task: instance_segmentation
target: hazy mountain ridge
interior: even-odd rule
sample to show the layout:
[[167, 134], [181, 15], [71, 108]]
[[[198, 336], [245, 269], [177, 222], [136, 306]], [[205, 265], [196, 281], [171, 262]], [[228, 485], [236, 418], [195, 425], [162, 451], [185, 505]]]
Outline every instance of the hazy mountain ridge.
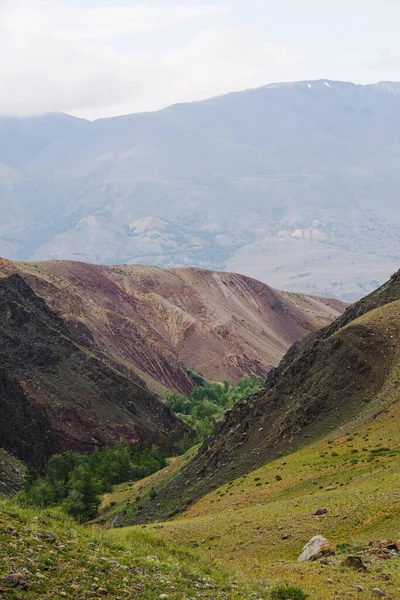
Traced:
[[[398, 194], [400, 186], [400, 118], [398, 84], [385, 82], [370, 87], [331, 81], [273, 84], [260, 89], [240, 92], [202, 102], [172, 106], [162, 111], [88, 122], [59, 115], [23, 120], [0, 119], [0, 163], [0, 205], [4, 216], [0, 228], [0, 253], [11, 258], [40, 260], [62, 258], [101, 263], [148, 263], [166, 267], [191, 265], [242, 272], [280, 288], [353, 298], [372, 290], [396, 269], [400, 253]], [[27, 127], [29, 137], [28, 149], [18, 132]], [[9, 150], [7, 140], [11, 134], [15, 145]]]

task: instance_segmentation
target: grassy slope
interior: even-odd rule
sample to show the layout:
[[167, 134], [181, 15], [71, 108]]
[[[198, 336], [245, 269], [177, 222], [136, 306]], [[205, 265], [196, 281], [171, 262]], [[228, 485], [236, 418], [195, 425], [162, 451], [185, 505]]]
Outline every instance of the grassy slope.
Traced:
[[264, 597], [261, 587], [253, 585], [249, 588], [241, 583], [232, 581], [234, 574], [219, 566], [213, 560], [201, 558], [193, 552], [178, 548], [156, 537], [152, 533], [139, 529], [132, 533], [126, 530], [119, 540], [111, 540], [108, 534], [101, 531], [86, 529], [56, 511], [42, 511], [26, 509], [0, 498], [0, 578], [14, 572], [21, 572], [29, 586], [26, 591], [16, 591], [0, 584], [0, 596], [5, 599], [24, 598], [28, 600], [69, 598], [74, 599], [90, 597], [95, 584], [104, 590], [96, 595], [117, 599], [155, 600], [162, 594], [167, 594], [168, 599], [185, 599], [199, 594], [202, 598], [228, 600], [248, 598], [255, 589]]
[[[273, 462], [216, 490], [203, 498], [176, 520], [166, 522], [157, 532], [165, 539], [197, 549], [207, 556], [216, 558], [224, 565], [238, 569], [246, 575], [259, 577], [261, 581], [294, 583], [309, 592], [314, 600], [326, 600], [334, 598], [362, 598], [356, 592], [356, 585], [361, 584], [367, 592], [378, 586], [392, 598], [399, 598], [400, 582], [399, 560], [371, 562], [367, 575], [361, 575], [338, 564], [322, 566], [318, 563], [306, 564], [296, 562], [303, 545], [316, 533], [323, 534], [339, 545], [339, 559], [379, 538], [400, 539], [400, 395], [394, 391], [392, 404], [377, 417], [364, 423], [342, 429], [336, 435]], [[113, 529], [112, 534], [115, 539], [124, 539], [140, 529], [134, 528]], [[328, 507], [327, 516], [316, 517], [312, 514], [320, 506]], [[329, 577], [334, 583], [326, 583]], [[333, 485], [336, 489], [325, 490]]]
[[[295, 583], [310, 593], [313, 599], [326, 600], [336, 597], [357, 598], [356, 585], [360, 584], [368, 591], [378, 586], [386, 591], [389, 597], [398, 598], [400, 587], [399, 560], [370, 563], [368, 574], [362, 575], [340, 566], [341, 559], [378, 539], [400, 539], [400, 348], [393, 342], [390, 367], [377, 395], [366, 396], [353, 420], [321, 440], [291, 454], [283, 456], [248, 474], [231, 481], [202, 498], [176, 519], [165, 523], [158, 531], [165, 539], [194, 548], [250, 576], [258, 576], [262, 581]], [[118, 495], [108, 497], [105, 509], [117, 515], [121, 507], [130, 508], [146, 502], [152, 489], [160, 489], [182, 473], [182, 468], [188, 459], [184, 457], [155, 478], [149, 478], [146, 482], [119, 490]], [[350, 333], [360, 327], [370, 328], [380, 339], [384, 333], [390, 341], [398, 339], [399, 301], [375, 309], [345, 326]], [[304, 544], [316, 533], [324, 534], [338, 545], [340, 559], [337, 564], [324, 566], [317, 564], [297, 564], [297, 558]], [[116, 539], [138, 530], [134, 528], [112, 530]], [[312, 514], [321, 506], [329, 508], [326, 516], [316, 517]], [[184, 493], [190, 496], [191, 491], [188, 485]], [[328, 577], [334, 582], [327, 584]]]
[[0, 448], [0, 494], [11, 495], [20, 489], [23, 482], [26, 470], [25, 465], [13, 456], [5, 451], [4, 449]]
[[119, 524], [127, 525], [165, 519], [181, 512], [212, 490], [281, 456], [297, 450], [336, 431], [340, 426], [367, 419], [376, 414], [392, 401], [400, 378], [400, 300], [395, 300], [358, 316], [331, 327], [329, 332], [316, 341], [312, 338], [299, 343], [306, 346], [305, 352], [289, 352], [274, 375], [267, 382], [263, 395], [237, 403], [217, 427], [212, 437], [204, 443], [195, 458], [166, 480], [159, 479], [154, 485], [158, 496], [142, 494], [139, 502], [125, 506], [118, 519]]

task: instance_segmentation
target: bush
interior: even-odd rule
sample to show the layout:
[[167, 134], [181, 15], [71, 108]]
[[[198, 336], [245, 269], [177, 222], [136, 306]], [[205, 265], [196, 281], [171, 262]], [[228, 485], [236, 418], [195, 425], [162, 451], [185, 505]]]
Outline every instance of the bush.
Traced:
[[276, 587], [271, 591], [270, 596], [271, 600], [306, 600], [309, 596], [299, 588], [292, 586], [281, 585]]

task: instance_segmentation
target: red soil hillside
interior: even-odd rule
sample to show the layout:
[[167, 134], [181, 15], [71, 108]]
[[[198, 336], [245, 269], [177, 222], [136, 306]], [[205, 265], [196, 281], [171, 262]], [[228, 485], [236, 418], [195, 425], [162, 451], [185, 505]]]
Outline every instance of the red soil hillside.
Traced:
[[0, 266], [0, 277], [17, 271], [37, 294], [42, 297], [53, 311], [65, 320], [73, 339], [137, 382], [158, 393], [173, 389], [186, 393], [191, 390], [191, 380], [184, 371], [187, 367], [213, 381], [236, 380], [247, 374], [265, 376], [270, 369], [277, 364], [290, 346], [307, 333], [328, 324], [344, 311], [346, 305], [339, 301], [281, 292], [253, 279], [235, 274], [194, 269], [177, 269], [165, 270], [150, 266], [133, 265], [123, 266], [102, 266], [66, 261], [53, 261], [36, 264], [1, 261]]

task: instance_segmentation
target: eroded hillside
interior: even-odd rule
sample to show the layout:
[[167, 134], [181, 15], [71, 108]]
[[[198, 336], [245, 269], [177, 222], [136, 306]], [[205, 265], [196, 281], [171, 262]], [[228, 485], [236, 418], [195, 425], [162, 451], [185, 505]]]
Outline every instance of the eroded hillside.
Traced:
[[240, 275], [195, 269], [178, 269], [164, 270], [149, 266], [132, 265], [115, 267], [92, 265], [77, 262], [57, 261], [36, 264], [1, 261], [0, 274], [4, 276], [17, 272], [46, 302], [51, 309], [63, 319], [73, 339], [144, 387], [161, 394], [172, 389], [188, 394], [193, 384], [185, 369], [190, 369], [212, 381], [237, 380], [245, 375], [265, 376], [280, 360], [290, 346], [309, 332], [329, 324], [344, 311], [346, 305], [340, 301], [280, 292], [253, 279]]
[[38, 467], [53, 453], [68, 449], [87, 452], [98, 446], [113, 445], [119, 441], [137, 443], [145, 441], [158, 444], [169, 450], [190, 430], [172, 414], [170, 410], [154, 396], [74, 342], [64, 324], [33, 291], [21, 277], [15, 274], [0, 280], [0, 312], [2, 316], [0, 323], [0, 446], [19, 458]]
[[211, 437], [202, 445], [194, 459], [174, 477], [159, 486], [156, 502], [148, 497], [137, 506], [129, 507], [121, 517], [121, 523], [161, 518], [181, 512], [186, 506], [213, 489], [331, 432], [336, 432], [342, 425], [371, 418], [383, 411], [395, 399], [400, 379], [400, 271], [381, 288], [346, 311], [346, 313], [330, 326], [305, 338], [292, 347], [278, 367], [269, 374], [264, 389], [259, 395], [238, 402], [216, 427]]

